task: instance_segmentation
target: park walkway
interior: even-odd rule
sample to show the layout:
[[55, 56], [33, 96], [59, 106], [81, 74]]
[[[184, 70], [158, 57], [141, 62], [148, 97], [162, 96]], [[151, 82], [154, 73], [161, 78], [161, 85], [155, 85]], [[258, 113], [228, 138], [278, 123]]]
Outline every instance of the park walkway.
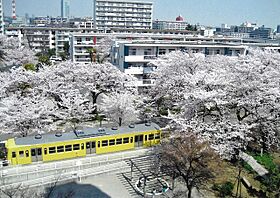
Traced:
[[241, 159], [248, 163], [252, 168], [255, 172], [256, 171], [259, 176], [263, 177], [267, 174], [270, 173], [261, 165], [251, 156], [243, 152], [240, 152], [240, 155]]

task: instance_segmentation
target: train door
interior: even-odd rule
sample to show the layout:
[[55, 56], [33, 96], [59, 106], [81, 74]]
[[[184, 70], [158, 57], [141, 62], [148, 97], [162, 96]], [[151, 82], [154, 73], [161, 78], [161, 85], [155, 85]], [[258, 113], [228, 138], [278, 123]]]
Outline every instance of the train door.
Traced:
[[135, 147], [142, 147], [143, 145], [143, 135], [136, 135], [135, 138]]
[[90, 142], [86, 142], [86, 152], [87, 154], [91, 154], [96, 153], [96, 142], [94, 141]]
[[42, 161], [42, 148], [32, 148], [31, 151], [31, 158], [32, 162]]

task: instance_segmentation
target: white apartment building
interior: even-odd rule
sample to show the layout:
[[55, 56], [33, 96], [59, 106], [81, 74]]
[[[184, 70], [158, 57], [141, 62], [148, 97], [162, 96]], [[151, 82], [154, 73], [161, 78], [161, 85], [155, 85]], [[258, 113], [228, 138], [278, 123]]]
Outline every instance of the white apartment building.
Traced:
[[73, 33], [82, 33], [86, 34], [95, 33], [98, 31], [96, 29], [86, 28], [66, 28], [62, 27], [62, 28], [40, 27], [9, 27], [5, 28], [7, 29], [5, 34], [9, 37], [14, 37], [19, 38], [20, 42], [21, 41], [26, 38], [29, 43], [29, 46], [37, 52], [40, 52], [44, 50], [46, 51], [49, 49], [56, 49], [56, 54], [57, 56], [62, 52], [64, 51], [64, 46], [65, 42], [69, 42], [70, 34]]
[[4, 8], [3, 10], [3, 5], [2, 0], [0, 0], [0, 35], [3, 35], [4, 33], [4, 21], [3, 12]]
[[94, 13], [93, 13], [96, 26], [97, 29], [101, 29], [105, 30], [113, 28], [144, 29], [152, 29], [153, 7], [153, 3], [149, 2], [126, 0], [94, 0]]
[[112, 29], [110, 33], [89, 33], [91, 34], [83, 33], [70, 33], [70, 57], [73, 62], [90, 63], [91, 59], [88, 50], [93, 48], [97, 48], [100, 44], [101, 39], [108, 37], [113, 38], [117, 41], [127, 41], [140, 40], [147, 41], [145, 40], [151, 41], [185, 41], [186, 37], [190, 37], [190, 32], [186, 31], [179, 31], [169, 30], [163, 31], [147, 29], [148, 30], [140, 29]]
[[240, 54], [245, 54], [248, 46], [237, 44], [223, 44], [214, 42], [201, 42], [185, 41], [181, 42], [175, 41], [117, 41], [112, 49], [111, 58], [111, 63], [118, 67], [122, 71], [126, 73], [134, 76], [138, 79], [137, 84], [138, 87], [145, 87], [153, 85], [153, 79], [150, 79], [149, 74], [155, 69], [149, 65], [150, 62], [157, 59], [159, 57], [171, 52], [176, 51], [181, 51], [195, 53], [201, 53], [206, 55], [217, 55], [236, 56]]

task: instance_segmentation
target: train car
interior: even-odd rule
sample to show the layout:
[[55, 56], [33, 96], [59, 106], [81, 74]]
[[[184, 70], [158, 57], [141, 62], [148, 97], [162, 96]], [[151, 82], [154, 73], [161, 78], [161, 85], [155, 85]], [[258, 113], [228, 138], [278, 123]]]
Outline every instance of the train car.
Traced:
[[121, 127], [105, 128], [92, 128], [84, 127], [80, 130], [73, 131], [73, 132], [50, 134], [46, 134], [16, 138], [8, 139], [5, 144], [8, 163], [13, 165], [24, 164], [29, 164], [33, 162], [43, 161], [43, 162], [66, 159], [70, 158], [81, 157], [92, 154], [99, 154], [122, 151], [136, 148], [137, 147], [149, 147], [160, 143], [161, 137], [161, 131], [159, 126], [154, 123], [147, 123], [143, 124], [138, 124]]

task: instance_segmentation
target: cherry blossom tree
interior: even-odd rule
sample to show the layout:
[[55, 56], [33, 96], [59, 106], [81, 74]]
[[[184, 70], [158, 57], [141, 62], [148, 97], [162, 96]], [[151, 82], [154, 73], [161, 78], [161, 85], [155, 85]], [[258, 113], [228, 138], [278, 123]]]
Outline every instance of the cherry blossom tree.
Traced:
[[235, 155], [236, 150], [246, 147], [249, 142], [259, 142], [265, 150], [272, 146], [277, 146], [279, 141], [279, 116], [280, 110], [279, 106], [280, 92], [279, 87], [280, 81], [279, 77], [280, 73], [280, 54], [275, 52], [256, 50], [250, 49], [251, 53], [240, 57], [214, 56], [207, 56], [188, 54], [182, 52], [178, 52], [169, 54], [164, 58], [153, 63], [158, 68], [154, 75], [157, 79], [155, 87], [151, 95], [155, 103], [160, 99], [162, 100], [160, 105], [167, 109], [170, 117], [176, 125], [191, 133], [196, 133], [202, 138], [210, 141], [213, 148], [226, 158], [230, 158]]
[[27, 46], [21, 44], [18, 38], [9, 38], [5, 36], [0, 36], [0, 54], [1, 52], [0, 64], [4, 67], [9, 66], [7, 67], [16, 66], [21, 66], [25, 64], [30, 63], [35, 64], [36, 62], [35, 52], [27, 47]]
[[139, 97], [134, 93], [129, 92], [125, 92], [123, 93], [114, 93], [106, 95], [104, 95], [102, 99], [102, 103], [100, 105], [100, 110], [105, 116], [113, 121], [119, 125], [117, 126], [122, 126], [122, 124], [129, 124], [134, 122], [138, 120], [139, 114], [138, 106], [142, 103]]
[[[44, 123], [34, 124], [34, 128], [47, 128], [52, 125], [51, 129], [65, 124], [81, 122], [91, 120], [97, 115], [97, 99], [101, 93], [111, 93], [123, 91], [135, 91], [135, 87], [127, 86], [127, 84], [133, 84], [134, 79], [118, 70], [118, 69], [109, 63], [103, 64], [75, 64], [71, 62], [64, 62], [51, 67], [44, 66], [36, 72], [32, 71], [27, 71], [22, 68], [11, 69], [10, 71], [0, 73], [0, 103], [2, 107], [0, 110], [0, 117], [2, 121], [1, 125], [8, 130], [11, 129], [10, 121], [17, 118], [19, 123], [25, 122], [25, 119], [42, 121]], [[27, 125], [26, 129], [31, 133], [30, 127]], [[35, 111], [41, 109], [41, 111]]]

